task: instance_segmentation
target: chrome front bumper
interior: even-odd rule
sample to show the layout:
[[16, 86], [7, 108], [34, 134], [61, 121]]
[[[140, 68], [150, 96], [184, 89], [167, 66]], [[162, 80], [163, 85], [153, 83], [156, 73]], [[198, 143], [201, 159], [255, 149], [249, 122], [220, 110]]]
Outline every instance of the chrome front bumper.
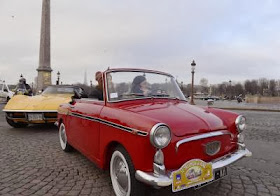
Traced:
[[[137, 170], [135, 174], [136, 179], [139, 181], [152, 186], [157, 187], [163, 187], [168, 186], [172, 184], [172, 177], [171, 175], [172, 171], [168, 171], [166, 175], [156, 175], [152, 172], [145, 172], [138, 170]], [[229, 165], [243, 158], [244, 157], [248, 157], [252, 156], [252, 154], [249, 150], [245, 148], [246, 149], [240, 149], [237, 151], [231, 154], [226, 155], [220, 158], [213, 161], [212, 162], [212, 166], [213, 170], [215, 170]]]

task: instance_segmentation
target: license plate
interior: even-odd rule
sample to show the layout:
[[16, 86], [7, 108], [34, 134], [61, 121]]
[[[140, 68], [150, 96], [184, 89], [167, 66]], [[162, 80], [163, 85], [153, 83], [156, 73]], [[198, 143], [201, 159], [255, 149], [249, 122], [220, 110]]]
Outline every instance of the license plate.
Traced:
[[172, 191], [175, 192], [197, 186], [214, 180], [214, 176], [212, 167], [212, 163], [207, 163], [202, 160], [196, 159], [194, 159], [187, 162], [179, 169], [173, 172], [172, 173], [172, 180], [173, 178], [172, 185]]
[[217, 180], [226, 176], [227, 174], [227, 168], [225, 167], [218, 170], [215, 170], [214, 175], [214, 179]]
[[28, 114], [28, 120], [30, 121], [34, 121], [43, 120], [43, 115], [39, 113], [40, 114], [37, 113], [35, 114]]
[[199, 189], [213, 182], [215, 182], [215, 181], [220, 179], [226, 176], [227, 174], [227, 168], [225, 167], [214, 171], [214, 180], [209, 182], [203, 183], [194, 187], [194, 189]]

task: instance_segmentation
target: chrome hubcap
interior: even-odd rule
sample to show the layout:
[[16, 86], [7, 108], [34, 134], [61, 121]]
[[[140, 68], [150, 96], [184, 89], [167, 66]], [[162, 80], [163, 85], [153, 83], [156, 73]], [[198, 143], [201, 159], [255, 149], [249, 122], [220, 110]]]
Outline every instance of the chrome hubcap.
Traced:
[[66, 148], [67, 137], [66, 136], [65, 128], [63, 124], [62, 123], [59, 130], [59, 134], [60, 138], [59, 136], [60, 140], [60, 143], [63, 150]]
[[112, 159], [110, 164], [111, 174], [111, 178], [113, 187], [116, 194], [117, 195], [125, 196], [130, 194], [130, 178], [129, 169], [127, 164], [126, 161], [122, 155], [122, 154], [117, 151], [113, 154]]
[[63, 142], [64, 144], [65, 142], [65, 138], [66, 140], [65, 135], [65, 129], [62, 129], [61, 132], [61, 138]]
[[120, 188], [123, 192], [127, 192], [128, 186], [128, 178], [127, 169], [123, 161], [122, 161], [119, 157], [115, 159], [114, 164], [115, 171], [114, 174], [115, 172], [115, 177], [118, 184]]

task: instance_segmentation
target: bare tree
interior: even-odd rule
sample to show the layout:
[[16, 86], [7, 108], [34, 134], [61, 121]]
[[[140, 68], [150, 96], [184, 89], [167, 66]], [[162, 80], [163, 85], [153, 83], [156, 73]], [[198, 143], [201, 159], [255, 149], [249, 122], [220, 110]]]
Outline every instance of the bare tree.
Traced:
[[264, 78], [260, 78], [259, 81], [259, 93], [262, 95], [264, 95], [265, 90], [268, 89], [269, 82], [268, 79]]
[[236, 83], [238, 84], [234, 85], [234, 89], [235, 95], [240, 95], [240, 94], [244, 95], [244, 91], [243, 87], [240, 83]]
[[202, 78], [200, 81], [200, 84], [202, 88], [202, 93], [208, 93], [208, 80], [206, 78]]
[[218, 84], [218, 86], [217, 90], [219, 94], [223, 96], [224, 95], [226, 94], [226, 83], [221, 83], [223, 84]]
[[247, 94], [251, 94], [254, 95], [258, 93], [258, 89], [259, 89], [258, 85], [258, 81], [257, 80], [253, 80], [249, 81], [251, 80], [246, 80], [244, 85], [245, 87], [245, 91]]
[[276, 88], [276, 81], [272, 79], [272, 80], [269, 81], [269, 91], [271, 96], [276, 96], [277, 95]]

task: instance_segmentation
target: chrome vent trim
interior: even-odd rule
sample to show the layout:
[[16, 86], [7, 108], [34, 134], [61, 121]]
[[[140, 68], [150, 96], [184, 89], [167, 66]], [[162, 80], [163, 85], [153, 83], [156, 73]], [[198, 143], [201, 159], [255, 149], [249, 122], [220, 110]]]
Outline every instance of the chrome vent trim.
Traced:
[[176, 145], [176, 153], [178, 150], [179, 146], [185, 143], [191, 142], [194, 141], [203, 139], [213, 137], [224, 135], [232, 135], [229, 131], [225, 130], [220, 130], [222, 131], [218, 131], [207, 133], [202, 134], [193, 136], [188, 138], [186, 138], [177, 142]]

